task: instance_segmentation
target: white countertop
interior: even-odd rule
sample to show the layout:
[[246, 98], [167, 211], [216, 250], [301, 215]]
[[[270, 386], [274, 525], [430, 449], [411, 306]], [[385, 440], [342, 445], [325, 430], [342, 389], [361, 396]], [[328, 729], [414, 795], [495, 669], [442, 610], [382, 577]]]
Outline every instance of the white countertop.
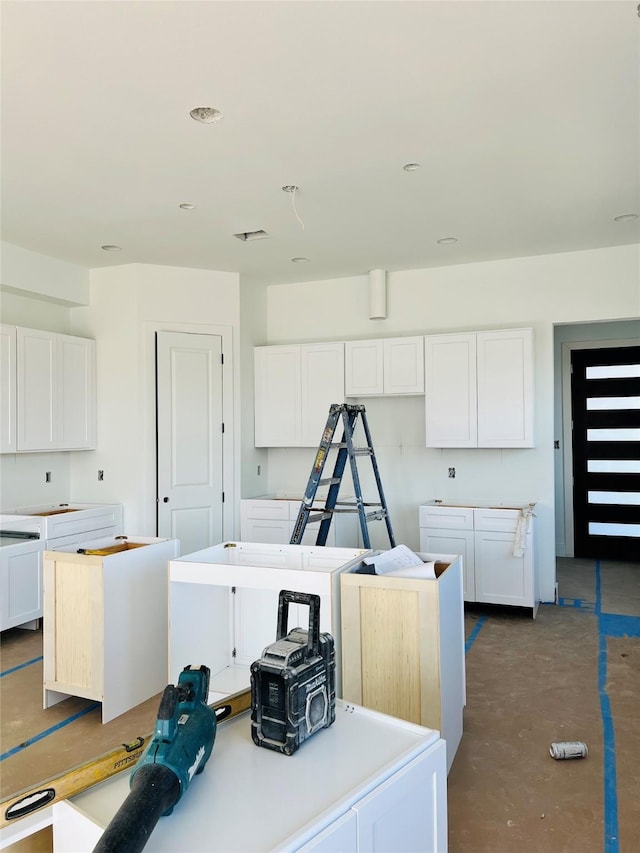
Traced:
[[[249, 712], [224, 723], [219, 728], [211, 757], [202, 774], [196, 777], [170, 817], [160, 819], [145, 848], [150, 853], [155, 851], [204, 850], [243, 853], [287, 848], [286, 841], [294, 834], [299, 838], [308, 826], [311, 835], [318, 831], [318, 824], [328, 824], [397, 768], [439, 739], [438, 732], [336, 700], [336, 721], [329, 728], [319, 730], [290, 757], [256, 745], [252, 742]], [[123, 773], [72, 798], [73, 806], [105, 828], [129, 792], [129, 773]]]

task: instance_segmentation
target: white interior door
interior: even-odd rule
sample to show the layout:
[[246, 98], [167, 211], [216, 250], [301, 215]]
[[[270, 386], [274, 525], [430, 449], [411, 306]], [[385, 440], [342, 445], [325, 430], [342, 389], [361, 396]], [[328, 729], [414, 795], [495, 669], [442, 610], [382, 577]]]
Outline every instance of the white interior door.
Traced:
[[222, 340], [221, 336], [172, 332], [156, 332], [157, 407], [157, 527], [159, 536], [179, 539], [181, 556], [220, 543], [223, 538], [223, 438]]

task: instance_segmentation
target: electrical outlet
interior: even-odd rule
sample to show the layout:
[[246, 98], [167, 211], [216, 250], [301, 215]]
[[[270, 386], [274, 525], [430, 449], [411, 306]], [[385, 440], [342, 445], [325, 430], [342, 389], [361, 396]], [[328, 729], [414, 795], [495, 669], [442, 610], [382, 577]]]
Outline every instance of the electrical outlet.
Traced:
[[104, 479], [104, 471], [101, 469], [99, 469], [98, 472], [98, 481], [103, 481]]
[[52, 472], [48, 471], [46, 472], [45, 473], [45, 483], [50, 483], [51, 481], [51, 473]]
[[448, 470], [448, 477], [451, 478], [455, 478], [456, 474], [456, 471], [455, 467], [449, 467]]

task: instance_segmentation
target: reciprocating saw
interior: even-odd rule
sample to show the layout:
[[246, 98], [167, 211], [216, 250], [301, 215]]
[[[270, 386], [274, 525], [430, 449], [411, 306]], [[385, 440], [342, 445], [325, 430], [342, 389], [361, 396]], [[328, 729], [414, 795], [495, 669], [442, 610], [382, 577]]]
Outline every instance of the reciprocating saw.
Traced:
[[188, 666], [180, 673], [177, 685], [166, 685], [160, 704], [154, 733], [147, 748], [131, 772], [129, 794], [107, 827], [92, 853], [139, 853], [145, 846], [160, 817], [169, 815], [188, 787], [194, 775], [201, 773], [213, 749], [217, 725], [216, 712], [207, 705], [210, 671], [206, 666], [194, 667]]

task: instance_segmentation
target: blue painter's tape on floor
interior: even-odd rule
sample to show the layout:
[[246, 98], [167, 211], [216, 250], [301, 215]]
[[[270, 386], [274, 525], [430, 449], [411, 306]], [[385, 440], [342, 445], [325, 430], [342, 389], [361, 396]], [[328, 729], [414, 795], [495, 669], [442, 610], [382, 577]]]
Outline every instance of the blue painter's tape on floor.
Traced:
[[101, 704], [98, 702], [94, 702], [86, 708], [42, 732], [30, 738], [26, 741], [0, 755], [0, 762], [6, 759], [48, 736], [60, 729], [64, 727], [97, 708]]
[[601, 633], [607, 637], [629, 637], [636, 638], [640, 637], [640, 617], [605, 613], [599, 613], [599, 629]]
[[467, 653], [473, 644], [479, 633], [487, 618], [486, 614], [479, 617], [478, 621], [467, 639], [465, 643], [465, 653]]
[[26, 667], [36, 663], [43, 660], [43, 656], [39, 656], [9, 669], [5, 671], [0, 673], [0, 677], [5, 677], [3, 676], [9, 675]]
[[569, 607], [586, 612], [595, 613], [595, 602], [577, 598], [558, 597], [558, 606], [563, 607]]
[[607, 675], [607, 649], [605, 628], [609, 626], [613, 618], [624, 620], [627, 617], [613, 617], [609, 613], [603, 618], [601, 611], [601, 587], [600, 562], [598, 559], [595, 566], [596, 580], [596, 613], [598, 617], [598, 683], [603, 731], [604, 807], [605, 836], [604, 841], [604, 853], [619, 853], [617, 785], [617, 773], [615, 747], [615, 732], [609, 696], [606, 691]]

